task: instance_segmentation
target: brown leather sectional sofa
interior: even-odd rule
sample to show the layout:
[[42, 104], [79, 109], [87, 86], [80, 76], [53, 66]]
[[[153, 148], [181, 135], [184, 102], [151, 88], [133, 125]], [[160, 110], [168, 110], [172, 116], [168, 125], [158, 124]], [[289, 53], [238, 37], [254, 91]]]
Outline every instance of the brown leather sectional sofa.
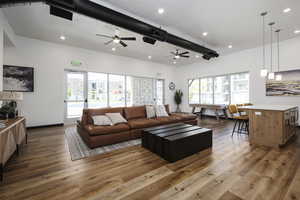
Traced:
[[[181, 122], [190, 124], [195, 125], [197, 124], [197, 119], [196, 115], [190, 114], [173, 114], [169, 112], [169, 107], [170, 106], [166, 105], [166, 111], [169, 113], [169, 117], [165, 117], [149, 119], [146, 118], [146, 110], [145, 106], [129, 107], [112, 108], [94, 109], [84, 109], [83, 114], [81, 121], [77, 125], [77, 129], [82, 138], [85, 142], [90, 148], [94, 148], [102, 146], [121, 142], [133, 139], [140, 138], [143, 129], [155, 126]], [[94, 126], [92, 116], [97, 115], [105, 115], [105, 113], [119, 113], [129, 122], [125, 124], [121, 124], [110, 126]]]

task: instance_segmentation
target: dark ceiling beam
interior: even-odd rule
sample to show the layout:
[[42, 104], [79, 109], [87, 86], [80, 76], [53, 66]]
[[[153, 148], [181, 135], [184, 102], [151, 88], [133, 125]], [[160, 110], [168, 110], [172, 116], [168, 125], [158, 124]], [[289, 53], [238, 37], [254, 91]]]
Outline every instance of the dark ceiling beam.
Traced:
[[217, 57], [220, 55], [215, 51], [207, 48], [203, 46], [185, 39], [169, 33], [162, 29], [143, 22], [139, 20], [98, 4], [88, 0], [26, 0], [1, 0], [0, 7], [11, 6], [15, 4], [22, 4], [39, 2], [43, 2], [47, 4], [70, 12], [74, 12], [102, 21], [112, 24], [117, 26], [134, 32], [156, 40], [169, 43], [176, 46], [193, 51], [197, 52], [203, 55], [203, 58], [208, 60], [211, 58]]

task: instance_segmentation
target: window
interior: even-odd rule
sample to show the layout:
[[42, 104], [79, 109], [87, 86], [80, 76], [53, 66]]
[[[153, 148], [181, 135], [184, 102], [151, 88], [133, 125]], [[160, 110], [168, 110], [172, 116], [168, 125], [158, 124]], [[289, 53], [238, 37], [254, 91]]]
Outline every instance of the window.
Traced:
[[218, 76], [220, 77], [215, 77], [214, 82], [214, 103], [217, 104], [229, 104], [230, 102], [230, 80], [229, 76]]
[[66, 111], [66, 116], [64, 116], [68, 119], [80, 117], [82, 115], [82, 111], [85, 105], [85, 95], [84, 91], [85, 85], [84, 79], [85, 81], [85, 74], [78, 72], [69, 72], [67, 73], [66, 74], [66, 97], [65, 101]]
[[107, 74], [99, 73], [93, 73], [89, 72], [88, 75], [88, 107], [91, 108], [100, 108], [107, 107], [108, 103], [107, 88]]
[[189, 80], [188, 84], [189, 90], [189, 104], [201, 103], [202, 104], [234, 104], [249, 103], [249, 73], [240, 73], [238, 74], [232, 74], [213, 77], [209, 77]]
[[192, 104], [199, 104], [200, 102], [200, 84], [199, 79], [192, 79], [194, 80], [189, 80], [189, 94], [188, 92], [189, 98], [188, 96], [189, 100], [189, 103]]
[[205, 78], [201, 79], [201, 83], [200, 81], [201, 87], [200, 100], [202, 104], [213, 104], [213, 78]]
[[160, 79], [130, 76], [115, 75], [111, 74], [65, 70], [65, 120], [74, 120], [81, 116], [83, 108], [93, 108], [116, 107], [131, 106], [157, 104], [164, 104], [164, 80]]
[[164, 103], [164, 80], [160, 80], [162, 79], [156, 81], [156, 104], [159, 105], [163, 105]]
[[231, 75], [231, 103], [234, 104], [249, 103], [249, 74], [247, 73], [242, 73], [244, 74], [239, 74]]
[[127, 76], [126, 79], [126, 106], [133, 106], [133, 78], [131, 76]]
[[124, 107], [125, 105], [125, 76], [117, 75], [111, 75], [110, 73], [109, 78], [109, 106], [112, 107]]

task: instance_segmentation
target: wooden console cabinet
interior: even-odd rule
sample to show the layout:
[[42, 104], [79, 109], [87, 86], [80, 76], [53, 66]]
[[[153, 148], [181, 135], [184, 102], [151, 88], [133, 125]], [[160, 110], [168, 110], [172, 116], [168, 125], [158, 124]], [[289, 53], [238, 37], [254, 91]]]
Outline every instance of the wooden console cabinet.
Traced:
[[299, 114], [298, 107], [291, 106], [271, 105], [255, 105], [253, 106], [245, 106], [238, 109], [240, 109], [247, 112], [249, 116], [249, 139], [251, 144], [256, 145], [272, 147], [278, 148], [287, 143], [291, 137], [295, 135], [297, 131], [298, 122], [299, 118]]
[[27, 144], [27, 138], [26, 125], [25, 118], [23, 117], [19, 117], [15, 119], [10, 119], [5, 123], [6, 127], [4, 128], [0, 128], [0, 180], [4, 179], [3, 178], [3, 170], [4, 166], [11, 156], [17, 151], [18, 154], [19, 146], [23, 143], [25, 139]]

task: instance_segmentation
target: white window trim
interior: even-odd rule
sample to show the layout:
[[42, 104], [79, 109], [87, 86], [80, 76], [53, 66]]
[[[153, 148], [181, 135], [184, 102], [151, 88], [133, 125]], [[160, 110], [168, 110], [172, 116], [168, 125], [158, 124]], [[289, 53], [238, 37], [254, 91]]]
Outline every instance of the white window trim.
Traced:
[[[190, 95], [190, 86], [189, 82], [192, 80], [199, 80], [199, 103], [200, 105], [202, 101], [201, 98], [201, 79], [203, 79], [212, 78], [213, 80], [213, 97], [212, 95], [213, 101], [213, 105], [215, 102], [215, 78], [218, 77], [226, 76], [229, 77], [229, 104], [231, 104], [231, 99], [232, 101], [231, 94], [232, 89], [231, 87], [232, 83], [231, 81], [231, 77], [232, 75], [245, 74], [249, 74], [248, 85], [249, 101], [250, 99], [250, 72], [248, 71], [244, 71], [246, 72], [240, 72], [225, 74], [216, 75], [212, 76], [205, 76], [197, 78], [192, 78], [187, 80], [188, 84], [188, 102], [190, 105], [189, 93]], [[245, 103], [247, 103], [246, 101]]]

